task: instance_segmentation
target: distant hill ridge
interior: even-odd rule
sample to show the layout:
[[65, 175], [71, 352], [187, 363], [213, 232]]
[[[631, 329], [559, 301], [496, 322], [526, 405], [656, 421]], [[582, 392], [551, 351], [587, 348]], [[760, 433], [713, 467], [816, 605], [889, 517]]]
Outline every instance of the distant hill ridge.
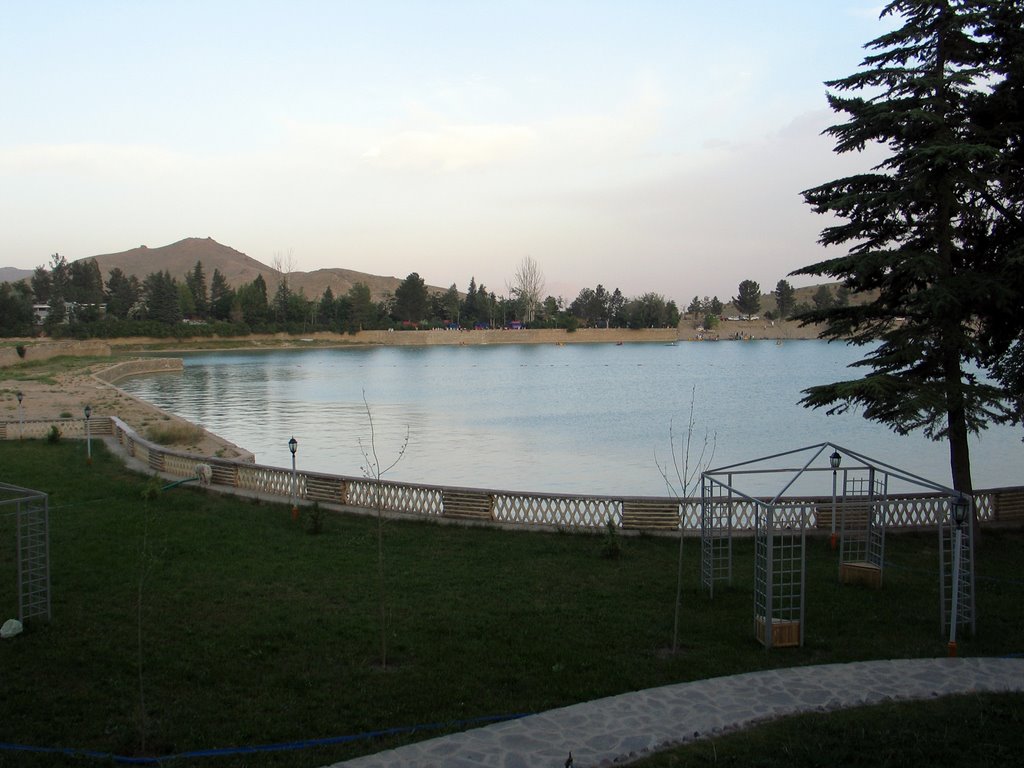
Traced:
[[[108, 278], [110, 271], [116, 267], [126, 274], [135, 276], [141, 281], [153, 272], [166, 271], [181, 282], [193, 270], [197, 261], [202, 262], [208, 288], [215, 268], [222, 273], [230, 286], [236, 289], [262, 275], [272, 298], [283, 273], [235, 249], [217, 242], [211, 238], [187, 238], [165, 246], [150, 248], [144, 245], [123, 252], [86, 257], [75, 261], [95, 259], [105, 282]], [[361, 282], [369, 286], [373, 300], [380, 300], [387, 293], [393, 293], [404, 278], [375, 275], [342, 268], [328, 268], [310, 272], [294, 271], [289, 274], [288, 281], [292, 291], [303, 291], [308, 299], [318, 299], [329, 286], [336, 297], [347, 293], [354, 284]], [[33, 270], [5, 267], [0, 269], [0, 282], [15, 282], [32, 278]], [[443, 291], [447, 289], [428, 285], [429, 290]]]
[[[197, 261], [202, 262], [208, 285], [215, 269], [222, 273], [230, 286], [236, 289], [262, 275], [272, 295], [283, 273], [235, 249], [217, 242], [211, 238], [187, 238], [172, 244], [154, 248], [143, 246], [119, 253], [99, 255], [94, 257], [105, 280], [113, 268], [118, 267], [126, 274], [136, 276], [141, 280], [155, 271], [167, 271], [180, 281], [193, 270]], [[369, 287], [374, 298], [379, 300], [386, 293], [394, 291], [404, 278], [374, 275], [341, 268], [328, 268], [310, 272], [294, 271], [288, 275], [289, 287], [295, 291], [302, 290], [309, 299], [319, 298], [329, 285], [335, 296], [346, 294], [356, 282], [362, 282]], [[433, 290], [444, 290], [434, 286], [427, 286]]]
[[[120, 268], [125, 274], [136, 276], [140, 281], [153, 272], [166, 271], [181, 282], [193, 270], [197, 261], [202, 262], [208, 286], [215, 268], [222, 273], [230, 286], [236, 289], [262, 275], [272, 296], [282, 276], [281, 272], [235, 249], [208, 238], [190, 237], [168, 245], [152, 248], [143, 245], [123, 252], [86, 257], [78, 260], [95, 259], [105, 281], [113, 268]], [[369, 287], [374, 300], [380, 300], [387, 293], [393, 293], [405, 277], [375, 275], [342, 268], [326, 268], [309, 272], [293, 271], [288, 276], [289, 286], [296, 291], [302, 290], [308, 299], [318, 299], [329, 285], [335, 296], [345, 295], [354, 284], [361, 282]], [[13, 282], [31, 277], [33, 271], [14, 268], [0, 268], [0, 282]], [[818, 286], [796, 288], [795, 301], [809, 303]], [[774, 296], [770, 289], [762, 296], [761, 313], [775, 308]], [[728, 297], [724, 296], [725, 314], [737, 314]], [[666, 297], [675, 299], [682, 311], [689, 303], [684, 297]], [[427, 286], [432, 291], [444, 291], [447, 287]], [[575, 296], [567, 296], [566, 300], [571, 301]]]

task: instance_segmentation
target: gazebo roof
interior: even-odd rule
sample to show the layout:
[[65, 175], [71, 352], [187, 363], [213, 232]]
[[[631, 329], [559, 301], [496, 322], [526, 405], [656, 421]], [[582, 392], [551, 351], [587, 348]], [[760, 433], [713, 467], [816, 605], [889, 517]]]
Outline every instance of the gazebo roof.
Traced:
[[709, 469], [702, 472], [702, 477], [711, 479], [716, 483], [742, 496], [748, 496], [734, 485], [734, 476], [776, 473], [783, 477], [782, 486], [771, 503], [784, 496], [797, 480], [807, 473], [830, 472], [835, 469], [831, 464], [831, 457], [838, 454], [839, 466], [844, 470], [874, 470], [923, 490], [956, 496], [965, 495], [956, 490], [906, 471], [885, 462], [831, 442], [824, 442], [737, 463]]

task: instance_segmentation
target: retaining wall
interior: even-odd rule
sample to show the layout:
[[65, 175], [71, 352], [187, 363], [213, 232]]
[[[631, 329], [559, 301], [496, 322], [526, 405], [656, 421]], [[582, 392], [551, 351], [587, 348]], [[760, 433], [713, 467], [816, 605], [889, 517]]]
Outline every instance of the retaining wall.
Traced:
[[[95, 417], [89, 421], [92, 436], [112, 434], [123, 451], [154, 471], [178, 478], [198, 478], [200, 464], [211, 467], [211, 485], [228, 492], [234, 491], [308, 505], [314, 502], [366, 511], [380, 511], [414, 516], [529, 527], [602, 530], [609, 524], [624, 530], [674, 532], [699, 533], [701, 498], [642, 497], [538, 493], [490, 489], [450, 487], [334, 475], [259, 465], [251, 461], [205, 457], [159, 446], [145, 439], [116, 417]], [[924, 493], [893, 495], [882, 505], [886, 528], [933, 529], [948, 513], [948, 497]], [[1024, 486], [975, 491], [975, 510], [981, 523], [1021, 523], [1020, 511], [1024, 506]], [[84, 437], [84, 419], [29, 422], [0, 422], [0, 440], [45, 436], [52, 424], [66, 437]], [[779, 501], [805, 510], [808, 528], [826, 535], [829, 531], [831, 498], [793, 497]], [[755, 503], [743, 498], [732, 501], [732, 531], [751, 532], [755, 525]]]
[[139, 359], [116, 364], [94, 374], [94, 378], [108, 384], [112, 384], [124, 378], [136, 375], [169, 371], [182, 371], [184, 366], [182, 358], [139, 358]]

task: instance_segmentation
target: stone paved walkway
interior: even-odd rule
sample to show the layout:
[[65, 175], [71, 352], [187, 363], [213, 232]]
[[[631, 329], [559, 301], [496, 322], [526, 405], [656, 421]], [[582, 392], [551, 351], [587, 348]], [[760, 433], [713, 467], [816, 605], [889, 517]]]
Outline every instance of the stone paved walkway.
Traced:
[[575, 705], [438, 738], [335, 764], [336, 768], [562, 768], [571, 750], [574, 759], [573, 768], [620, 765], [674, 746], [740, 729], [764, 720], [797, 713], [832, 710], [899, 700], [921, 700], [949, 694], [984, 692], [1024, 692], [1024, 659], [980, 658], [947, 658], [864, 662], [779, 669], [692, 682], [639, 691]]

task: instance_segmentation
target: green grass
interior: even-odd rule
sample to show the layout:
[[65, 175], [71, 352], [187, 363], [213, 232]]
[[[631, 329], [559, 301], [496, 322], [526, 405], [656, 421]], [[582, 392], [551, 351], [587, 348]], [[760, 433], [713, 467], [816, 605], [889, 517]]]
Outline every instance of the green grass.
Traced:
[[[135, 755], [141, 751], [138, 632], [141, 614], [146, 754], [323, 738], [388, 728], [546, 709], [636, 689], [763, 668], [864, 659], [945, 655], [938, 615], [936, 535], [889, 536], [884, 590], [839, 587], [834, 556], [821, 539], [809, 542], [806, 647], [766, 651], [752, 638], [752, 550], [749, 540], [737, 542], [735, 584], [709, 600], [697, 588], [698, 543], [686, 541], [682, 653], [669, 653], [678, 542], [667, 537], [620, 537], [621, 557], [604, 558], [602, 535], [500, 531], [416, 522], [387, 522], [384, 532], [390, 665], [380, 668], [375, 523], [372, 518], [327, 514], [322, 535], [312, 536], [291, 519], [287, 504], [254, 503], [182, 486], [142, 501], [147, 478], [126, 473], [118, 460], [94, 442], [94, 464], [87, 467], [82, 443], [0, 442], [0, 481], [50, 493], [53, 622], [32, 622], [22, 636], [0, 643], [0, 741]], [[1020, 532], [988, 533], [979, 554], [979, 634], [960, 643], [962, 655], [995, 655], [1024, 650], [1024, 588], [1019, 571]], [[204, 763], [219, 766], [318, 766], [435, 734], [431, 732], [294, 752], [218, 758]], [[13, 520], [0, 514], [0, 620], [16, 614]], [[54, 765], [56, 758], [16, 754], [19, 765]], [[15, 758], [0, 751], [0, 766]]]
[[712, 766], [719, 768], [817, 768], [824, 766], [864, 767], [953, 766], [960, 768], [990, 768], [994, 766], [1019, 766], [1022, 761], [1020, 735], [1024, 722], [1024, 696], [993, 694], [978, 696], [960, 696], [922, 702], [881, 705], [850, 710], [792, 717], [756, 727], [740, 733], [695, 743], [632, 764], [634, 768], [668, 768]]
[[3, 369], [3, 378], [7, 381], [38, 381], [50, 384], [56, 383], [56, 376], [65, 373], [78, 372], [87, 367], [99, 363], [109, 363], [114, 359], [110, 357], [86, 357], [58, 356], [53, 358], [25, 361]]

